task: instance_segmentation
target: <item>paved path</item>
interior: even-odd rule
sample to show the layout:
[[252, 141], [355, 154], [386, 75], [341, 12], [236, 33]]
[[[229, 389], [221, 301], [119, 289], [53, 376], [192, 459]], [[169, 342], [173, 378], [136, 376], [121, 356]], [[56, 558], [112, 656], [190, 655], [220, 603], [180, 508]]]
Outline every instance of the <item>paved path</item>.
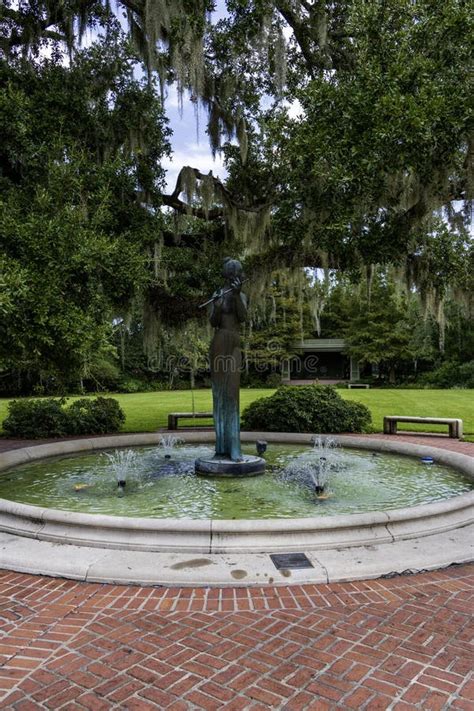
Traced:
[[[251, 588], [154, 588], [90, 584], [0, 571], [0, 682], [1, 708], [28, 711], [38, 709], [101, 710], [202, 709], [300, 710], [355, 709], [408, 711], [412, 709], [474, 709], [473, 650], [474, 566], [463, 565], [434, 572], [360, 582]], [[472, 454], [474, 445], [430, 436], [430, 444]], [[426, 438], [409, 436], [408, 440], [426, 443]]]
[[394, 435], [387, 435], [380, 433], [381, 434], [357, 435], [373, 439], [382, 439], [388, 441], [404, 441], [410, 443], [422, 445], [432, 446], [474, 456], [474, 443], [470, 442], [456, 440], [447, 436], [439, 436], [432, 434], [428, 434], [406, 433]]
[[468, 681], [474, 660], [471, 649], [474, 566], [460, 566], [437, 572], [365, 582], [307, 586], [223, 589], [165, 589], [86, 584], [5, 572], [0, 575], [0, 613], [2, 624], [0, 688], [6, 691], [1, 708], [28, 711], [36, 709], [101, 710], [196, 709], [253, 709], [324, 710], [329, 709], [424, 709], [473, 709], [474, 680]]

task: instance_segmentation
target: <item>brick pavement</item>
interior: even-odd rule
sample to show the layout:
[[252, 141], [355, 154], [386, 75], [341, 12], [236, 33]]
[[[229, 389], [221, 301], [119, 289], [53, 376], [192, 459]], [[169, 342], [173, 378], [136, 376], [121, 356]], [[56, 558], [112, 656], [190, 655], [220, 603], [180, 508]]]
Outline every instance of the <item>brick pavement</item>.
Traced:
[[[0, 707], [17, 711], [41, 709], [147, 711], [152, 709], [263, 710], [391, 709], [398, 711], [434, 709], [474, 709], [473, 649], [473, 602], [474, 564], [433, 572], [360, 582], [261, 588], [147, 588], [83, 583], [0, 571]], [[474, 446], [442, 438], [430, 438], [430, 444], [471, 453]], [[422, 437], [408, 436], [410, 441], [427, 441]]]
[[388, 441], [395, 442], [400, 440], [409, 443], [420, 445], [432, 446], [438, 448], [450, 450], [469, 455], [474, 456], [474, 442], [461, 441], [445, 436], [439, 436], [434, 434], [400, 433], [396, 435], [387, 435], [380, 433], [367, 435], [359, 434], [357, 436], [376, 440], [381, 439]]
[[21, 711], [40, 709], [72, 709], [145, 711], [149, 709], [230, 709], [291, 709], [371, 709], [472, 709], [474, 705], [474, 681], [468, 678], [473, 665], [472, 628], [474, 566], [455, 566], [442, 571], [363, 582], [279, 587], [222, 589], [150, 588], [89, 584], [6, 572], [0, 573], [0, 617], [2, 621], [0, 645], [0, 688], [5, 695], [1, 707]]

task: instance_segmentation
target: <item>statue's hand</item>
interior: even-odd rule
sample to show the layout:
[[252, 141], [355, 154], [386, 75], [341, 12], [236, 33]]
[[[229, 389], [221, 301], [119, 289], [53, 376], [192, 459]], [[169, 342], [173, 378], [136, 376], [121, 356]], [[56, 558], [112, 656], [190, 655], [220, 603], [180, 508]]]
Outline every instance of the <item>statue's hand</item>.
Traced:
[[240, 293], [242, 286], [242, 280], [238, 277], [237, 277], [232, 280], [231, 285], [235, 293]]

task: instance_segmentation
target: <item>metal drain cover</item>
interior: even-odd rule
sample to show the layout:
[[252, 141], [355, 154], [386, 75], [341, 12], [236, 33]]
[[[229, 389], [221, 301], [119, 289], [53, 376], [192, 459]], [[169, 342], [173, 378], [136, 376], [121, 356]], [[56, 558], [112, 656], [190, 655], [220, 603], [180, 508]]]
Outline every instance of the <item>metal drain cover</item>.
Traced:
[[278, 570], [285, 569], [296, 569], [313, 568], [314, 566], [304, 553], [290, 553], [286, 554], [271, 554], [270, 557], [275, 566]]

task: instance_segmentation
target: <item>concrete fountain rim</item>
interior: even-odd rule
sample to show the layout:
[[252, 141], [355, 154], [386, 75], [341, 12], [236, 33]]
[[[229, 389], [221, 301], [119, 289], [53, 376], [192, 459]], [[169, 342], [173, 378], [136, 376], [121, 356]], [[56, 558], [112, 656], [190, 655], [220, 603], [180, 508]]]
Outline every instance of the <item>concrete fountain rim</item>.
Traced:
[[[358, 514], [340, 514], [316, 520], [309, 518], [283, 519], [212, 519], [213, 529], [245, 531], [251, 526], [264, 531], [306, 529], [334, 529], [365, 525], [394, 520], [414, 519], [431, 514], [437, 514], [463, 508], [474, 504], [474, 491], [433, 503], [384, 511], [375, 511]], [[107, 449], [159, 444], [163, 435], [172, 433], [153, 432], [114, 435], [64, 441], [35, 445], [0, 453], [0, 472], [33, 461], [67, 455]], [[124, 517], [102, 514], [89, 514], [19, 503], [0, 498], [0, 514], [10, 508], [23, 516], [31, 515], [35, 519], [74, 522], [113, 528], [119, 523], [121, 528], [149, 528], [159, 530], [163, 526], [190, 531], [194, 528], [208, 530], [208, 519], [165, 518], [161, 519]], [[391, 453], [416, 458], [430, 456], [437, 461], [460, 471], [474, 481], [474, 457], [432, 446], [408, 443], [404, 441], [390, 441], [353, 435], [325, 434], [323, 438], [330, 438], [348, 449], [363, 449], [380, 453]], [[275, 444], [312, 444], [315, 434], [302, 433], [241, 432], [242, 443], [252, 443], [262, 439]], [[173, 434], [184, 444], [214, 443], [214, 434], [209, 431], [181, 431]]]
[[[352, 551], [357, 558], [358, 551], [374, 549], [380, 561], [347, 576], [342, 563], [339, 570], [331, 574], [331, 580], [357, 579], [392, 572], [391, 559], [398, 545], [400, 563], [420, 553], [420, 542], [431, 550], [423, 568], [429, 569], [470, 560], [469, 546], [463, 547], [462, 541], [473, 527], [474, 491], [439, 502], [393, 510], [331, 516], [324, 519], [300, 519], [232, 520], [150, 519], [70, 512], [28, 505], [0, 499], [0, 567], [105, 582], [119, 582], [147, 584], [263, 584], [257, 577], [240, 583], [223, 572], [218, 578], [202, 579], [204, 564], [186, 568], [186, 559], [197, 554], [221, 561], [217, 568], [228, 567], [225, 559], [245, 556], [257, 558], [274, 553], [303, 551], [318, 563], [323, 582], [329, 580], [328, 563], [315, 560], [330, 551], [341, 559]], [[112, 448], [158, 444], [164, 432], [155, 432], [90, 438], [36, 445], [0, 453], [0, 471], [31, 461], [64, 455]], [[322, 435], [333, 438], [344, 447], [400, 454], [413, 457], [431, 456], [437, 461], [455, 468], [474, 480], [474, 457], [431, 446], [348, 435]], [[262, 439], [279, 444], [310, 444], [314, 434], [242, 432], [242, 441], [247, 443]], [[209, 443], [214, 441], [213, 431], [181, 431], [174, 433], [185, 443]], [[75, 551], [66, 564], [52, 564], [50, 546]], [[127, 556], [151, 558], [148, 562], [142, 561], [140, 571], [135, 570], [133, 559], [129, 574], [123, 571], [123, 562]], [[299, 580], [318, 582], [312, 574], [298, 570]], [[22, 562], [15, 564], [13, 540], [22, 551]], [[98, 553], [117, 559], [108, 564], [97, 560]], [[182, 560], [183, 568], [173, 569], [173, 561]], [[291, 580], [281, 579], [281, 584], [295, 582], [295, 570]], [[162, 559], [161, 571], [156, 571], [157, 557]], [[150, 574], [150, 565], [156, 572]]]

